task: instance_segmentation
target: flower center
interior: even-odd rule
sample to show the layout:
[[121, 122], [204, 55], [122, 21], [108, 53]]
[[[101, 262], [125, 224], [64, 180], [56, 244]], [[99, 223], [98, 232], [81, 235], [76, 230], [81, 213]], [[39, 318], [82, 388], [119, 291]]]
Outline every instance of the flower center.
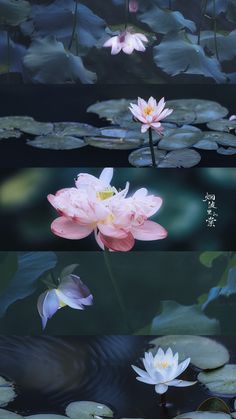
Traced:
[[112, 197], [115, 193], [113, 190], [109, 189], [106, 190], [98, 192], [97, 193], [96, 195], [98, 199], [103, 200], [105, 200]]
[[151, 115], [154, 111], [154, 108], [150, 106], [146, 106], [148, 107], [145, 107], [143, 111], [145, 116]]
[[165, 369], [169, 367], [170, 365], [171, 364], [167, 361], [157, 361], [154, 363], [154, 367], [157, 368], [161, 368]]

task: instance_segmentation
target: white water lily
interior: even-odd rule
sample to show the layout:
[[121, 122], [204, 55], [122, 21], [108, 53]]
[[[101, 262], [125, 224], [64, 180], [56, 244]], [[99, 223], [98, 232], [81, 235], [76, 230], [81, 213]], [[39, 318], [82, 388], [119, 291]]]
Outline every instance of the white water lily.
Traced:
[[188, 366], [190, 362], [190, 358], [188, 358], [179, 364], [178, 361], [179, 357], [178, 352], [174, 355], [170, 347], [165, 353], [162, 348], [159, 348], [155, 356], [150, 352], [145, 352], [144, 357], [142, 360], [146, 371], [132, 365], [132, 367], [137, 374], [139, 375], [136, 379], [147, 384], [155, 385], [155, 391], [159, 394], [163, 394], [167, 391], [169, 386], [182, 387], [194, 385], [197, 381], [193, 382], [176, 379], [179, 375], [185, 371]]

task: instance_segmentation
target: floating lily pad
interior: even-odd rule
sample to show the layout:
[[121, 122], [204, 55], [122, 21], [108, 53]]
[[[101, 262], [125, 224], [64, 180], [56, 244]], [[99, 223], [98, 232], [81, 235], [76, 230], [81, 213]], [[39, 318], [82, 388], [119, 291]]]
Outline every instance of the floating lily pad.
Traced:
[[206, 140], [213, 141], [221, 145], [225, 146], [229, 146], [236, 147], [236, 136], [225, 132], [209, 131], [204, 131], [199, 136], [199, 140]]
[[232, 155], [236, 154], [236, 148], [230, 147], [226, 149], [226, 148], [221, 147], [219, 148], [218, 148], [217, 152], [218, 154], [227, 155]]
[[126, 150], [138, 148], [144, 144], [144, 140], [138, 139], [119, 138], [99, 137], [88, 137], [86, 138], [85, 139], [85, 143], [92, 146], [105, 149], [109, 149]]
[[3, 129], [11, 130], [12, 129], [16, 129], [28, 134], [37, 135], [45, 135], [53, 131], [53, 123], [38, 122], [33, 119], [33, 118], [26, 116], [11, 116], [9, 117], [4, 117], [0, 118], [0, 128]]
[[10, 411], [2, 409], [0, 409], [0, 419], [24, 419], [23, 416], [22, 416]]
[[4, 379], [3, 377], [0, 377], [0, 406], [6, 406], [7, 404], [15, 399], [16, 395], [12, 384]]
[[16, 26], [26, 20], [30, 13], [31, 9], [30, 3], [28, 1], [22, 0], [0, 0], [0, 25], [7, 25]]
[[220, 412], [211, 412], [203, 411], [205, 412], [197, 411], [195, 412], [188, 412], [177, 416], [173, 419], [231, 419], [231, 416], [228, 414]]
[[231, 120], [228, 119], [219, 119], [221, 120], [212, 121], [207, 124], [208, 125], [206, 126], [212, 130], [219, 131], [229, 132], [232, 130], [236, 130], [236, 120], [229, 121]]
[[202, 402], [198, 408], [197, 410], [199, 411], [216, 412], [221, 412], [225, 413], [230, 414], [230, 410], [226, 403], [221, 399], [217, 397], [210, 397]]
[[0, 140], [4, 139], [15, 138], [20, 138], [22, 134], [20, 131], [12, 130], [0, 130]]
[[161, 168], [178, 168], [182, 167], [185, 168], [189, 168], [195, 166], [200, 162], [201, 158], [200, 154], [194, 150], [183, 148], [185, 149], [175, 150], [170, 152], [159, 162], [158, 167]]
[[[152, 160], [151, 155], [150, 148], [145, 147], [135, 151], [130, 154], [128, 158], [130, 164], [136, 167], [143, 167], [152, 166]], [[155, 153], [156, 163], [158, 164], [166, 155], [166, 151], [155, 148]]]
[[193, 129], [193, 131], [186, 129], [172, 129], [169, 134], [167, 137], [167, 135], [162, 139], [160, 141], [158, 145], [159, 148], [166, 150], [172, 150], [181, 149], [193, 146], [197, 141], [197, 135], [195, 131]]
[[34, 415], [27, 416], [24, 418], [29, 419], [67, 419], [65, 418], [69, 419], [67, 418], [69, 417], [55, 414], [36, 414]]
[[161, 347], [164, 349], [171, 347], [174, 352], [178, 352], [181, 361], [189, 357], [191, 358], [191, 364], [198, 368], [203, 369], [213, 369], [221, 367], [229, 361], [229, 354], [226, 348], [221, 344], [207, 337], [198, 336], [192, 335], [171, 335], [167, 336], [163, 336], [155, 339], [150, 342], [155, 345], [156, 348]]
[[[198, 376], [198, 380], [207, 387], [209, 391], [217, 395], [228, 397], [236, 397], [236, 364], [228, 364], [223, 367], [215, 371], [207, 372], [201, 372]], [[214, 355], [214, 353], [211, 354]]]
[[135, 102], [135, 100], [121, 99], [114, 99], [116, 100], [111, 100], [103, 101], [96, 103], [88, 107], [87, 112], [91, 112], [96, 114], [100, 117], [102, 118], [106, 118], [111, 121], [114, 122], [114, 117], [125, 112], [127, 112], [128, 116], [131, 115], [129, 109], [130, 104], [131, 102]]
[[166, 107], [174, 109], [173, 113], [166, 118], [166, 120], [171, 122], [182, 123], [184, 117], [184, 113], [186, 113], [186, 119], [189, 121], [183, 123], [194, 123], [199, 124], [206, 123], [210, 121], [217, 120], [224, 117], [228, 114], [228, 110], [222, 106], [218, 103], [213, 101], [198, 99], [177, 99], [177, 100], [166, 101]]
[[40, 136], [31, 141], [27, 141], [27, 145], [29, 145], [38, 148], [44, 149], [63, 150], [68, 150], [80, 148], [86, 146], [85, 142], [81, 139], [76, 137], [59, 135], [59, 134], [54, 133], [56, 134], [52, 134], [45, 136]]
[[204, 139], [203, 140], [199, 140], [195, 145], [194, 143], [194, 147], [198, 149], [209, 150], [216, 150], [218, 149], [218, 145], [215, 141]]
[[95, 415], [101, 417], [113, 417], [113, 413], [111, 409], [106, 406], [106, 405], [90, 401], [76, 401], [78, 402], [73, 402], [68, 405], [66, 409], [66, 414], [72, 419], [92, 419]]
[[100, 134], [100, 129], [84, 123], [74, 122], [58, 122], [54, 124], [54, 129], [55, 133], [64, 135], [65, 136], [81, 137], [85, 136], [98, 135]]

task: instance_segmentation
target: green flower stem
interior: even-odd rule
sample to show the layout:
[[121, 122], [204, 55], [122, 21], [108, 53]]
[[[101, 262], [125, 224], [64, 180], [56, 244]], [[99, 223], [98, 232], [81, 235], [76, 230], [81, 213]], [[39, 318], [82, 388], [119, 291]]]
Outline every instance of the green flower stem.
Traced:
[[127, 334], [132, 334], [132, 329], [129, 323], [124, 303], [122, 295], [119, 288], [115, 277], [111, 267], [109, 255], [110, 253], [109, 251], [105, 246], [104, 251], [104, 259], [107, 270], [108, 271], [112, 286], [116, 295], [119, 307], [122, 314], [123, 320], [126, 330]]
[[201, 37], [201, 32], [203, 20], [205, 15], [208, 2], [208, 0], [202, 0], [201, 15], [199, 23], [198, 34], [198, 45], [200, 45]]
[[78, 4], [78, 0], [75, 0], [75, 8], [73, 18], [73, 25], [71, 37], [68, 47], [69, 51], [72, 47], [75, 36], [77, 27], [77, 20]]
[[213, 0], [213, 14], [214, 30], [214, 38], [215, 52], [217, 60], [219, 60], [219, 53], [217, 41], [217, 24], [216, 7], [216, 0]]
[[161, 407], [166, 407], [167, 400], [166, 399], [166, 393], [162, 394], [160, 396], [160, 403]]
[[150, 127], [148, 131], [149, 135], [149, 145], [151, 153], [152, 161], [152, 165], [155, 169], [157, 167], [155, 157], [154, 145], [153, 144], [152, 130]]

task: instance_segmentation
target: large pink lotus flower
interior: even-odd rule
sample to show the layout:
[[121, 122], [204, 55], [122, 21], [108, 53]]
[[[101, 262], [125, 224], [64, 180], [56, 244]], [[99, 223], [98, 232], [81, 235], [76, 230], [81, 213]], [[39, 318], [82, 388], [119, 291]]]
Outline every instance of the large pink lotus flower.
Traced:
[[164, 97], [157, 103], [156, 99], [151, 96], [147, 102], [143, 98], [138, 98], [138, 104], [131, 103], [129, 108], [134, 117], [142, 123], [141, 132], [144, 133], [150, 128], [152, 128], [159, 133], [161, 133], [163, 129], [160, 121], [164, 119], [173, 112], [173, 109], [167, 109], [169, 108], [164, 109], [165, 107], [165, 101]]
[[159, 196], [149, 195], [147, 189], [142, 188], [135, 192], [132, 196], [128, 197], [129, 184], [127, 183], [125, 188], [120, 191], [110, 185], [113, 174], [113, 169], [107, 168], [102, 171], [99, 179], [93, 176], [85, 173], [79, 175], [76, 181], [76, 187], [60, 190], [54, 195], [49, 195], [48, 200], [59, 213], [61, 216], [53, 221], [51, 227], [53, 233], [60, 237], [77, 240], [85, 237], [94, 232], [97, 242], [102, 249], [106, 248], [113, 251], [128, 251], [132, 249], [136, 239], [141, 240], [155, 240], [164, 239], [167, 235], [166, 230], [154, 221], [148, 219], [157, 212], [162, 204], [162, 200]]
[[129, 12], [132, 13], [136, 13], [138, 10], [138, 0], [129, 0]]
[[53, 288], [43, 293], [39, 296], [37, 305], [38, 311], [42, 319], [43, 330], [46, 326], [47, 322], [56, 312], [58, 310], [66, 306], [79, 310], [83, 310], [84, 306], [88, 306], [93, 304], [93, 297], [88, 288], [80, 279], [79, 277], [71, 273], [70, 275], [62, 279], [58, 287], [59, 288]]
[[136, 50], [140, 52], [145, 52], [146, 48], [144, 44], [148, 42], [147, 38], [144, 34], [140, 33], [133, 33], [129, 30], [127, 29], [119, 34], [119, 35], [111, 37], [110, 39], [105, 42], [103, 46], [106, 47], [111, 47], [111, 54], [114, 55], [118, 54], [121, 51], [128, 55], [132, 54], [134, 50]]

